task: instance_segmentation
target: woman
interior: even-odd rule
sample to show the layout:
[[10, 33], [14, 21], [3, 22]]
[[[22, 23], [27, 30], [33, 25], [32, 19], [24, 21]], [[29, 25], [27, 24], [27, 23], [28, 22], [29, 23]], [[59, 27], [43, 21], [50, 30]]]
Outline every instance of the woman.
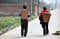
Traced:
[[48, 11], [46, 7], [43, 7], [43, 9], [40, 14], [39, 18], [40, 20], [40, 24], [42, 25], [43, 31], [44, 36], [45, 35], [49, 34], [48, 23], [50, 22], [44, 22], [43, 17], [43, 15], [44, 13], [49, 14], [51, 15], [49, 11]]

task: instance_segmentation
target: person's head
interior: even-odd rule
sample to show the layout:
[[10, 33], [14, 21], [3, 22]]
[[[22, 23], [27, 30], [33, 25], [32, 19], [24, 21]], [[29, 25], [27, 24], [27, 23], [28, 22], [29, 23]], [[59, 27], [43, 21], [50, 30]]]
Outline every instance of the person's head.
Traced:
[[26, 7], [24, 4], [23, 9], [27, 9], [27, 5]]
[[47, 8], [45, 7], [43, 7], [43, 10], [47, 10]]

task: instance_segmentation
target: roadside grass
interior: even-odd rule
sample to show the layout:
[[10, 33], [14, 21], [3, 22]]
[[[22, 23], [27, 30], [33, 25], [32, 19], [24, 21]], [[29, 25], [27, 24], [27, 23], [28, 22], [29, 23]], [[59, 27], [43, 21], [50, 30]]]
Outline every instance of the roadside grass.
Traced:
[[[3, 29], [8, 27], [9, 28], [13, 27], [12, 28], [18, 27], [21, 23], [20, 18], [20, 16], [6, 16], [4, 17], [0, 17], [0, 31]], [[29, 16], [29, 21], [31, 21], [36, 18], [35, 16], [31, 16], [30, 18]]]
[[4, 17], [0, 17], [0, 30], [7, 27], [12, 27], [13, 25], [17, 25], [15, 26], [20, 25], [20, 17], [16, 16], [16, 17], [11, 16], [8, 16]]

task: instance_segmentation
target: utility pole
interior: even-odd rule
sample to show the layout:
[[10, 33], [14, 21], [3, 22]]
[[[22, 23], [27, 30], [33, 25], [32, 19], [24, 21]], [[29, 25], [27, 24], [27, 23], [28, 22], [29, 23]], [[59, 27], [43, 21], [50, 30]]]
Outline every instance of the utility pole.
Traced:
[[59, 0], [57, 0], [57, 8], [59, 8]]
[[26, 0], [24, 0], [24, 5], [26, 5]]
[[31, 16], [32, 14], [32, 0], [31, 1]]
[[52, 1], [52, 9], [54, 9], [54, 4], [53, 0]]
[[41, 0], [42, 4], [42, 8], [43, 6], [43, 0]]
[[58, 0], [55, 0], [55, 9], [58, 8]]
[[39, 0], [38, 1], [38, 16], [39, 14], [39, 6], [40, 8]]

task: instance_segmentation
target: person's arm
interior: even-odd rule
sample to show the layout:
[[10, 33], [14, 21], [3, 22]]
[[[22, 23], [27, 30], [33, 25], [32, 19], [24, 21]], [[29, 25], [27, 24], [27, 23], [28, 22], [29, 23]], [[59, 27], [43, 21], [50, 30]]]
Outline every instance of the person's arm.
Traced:
[[42, 10], [39, 16], [42, 17]]
[[39, 19], [41, 22], [42, 14], [42, 10], [39, 15]]
[[28, 13], [28, 17], [32, 16], [30, 15], [32, 14]]
[[21, 13], [18, 15], [21, 16]]
[[29, 9], [27, 9], [28, 11], [28, 17], [32, 16], [31, 15]]
[[19, 14], [20, 17], [22, 13], [22, 9]]

